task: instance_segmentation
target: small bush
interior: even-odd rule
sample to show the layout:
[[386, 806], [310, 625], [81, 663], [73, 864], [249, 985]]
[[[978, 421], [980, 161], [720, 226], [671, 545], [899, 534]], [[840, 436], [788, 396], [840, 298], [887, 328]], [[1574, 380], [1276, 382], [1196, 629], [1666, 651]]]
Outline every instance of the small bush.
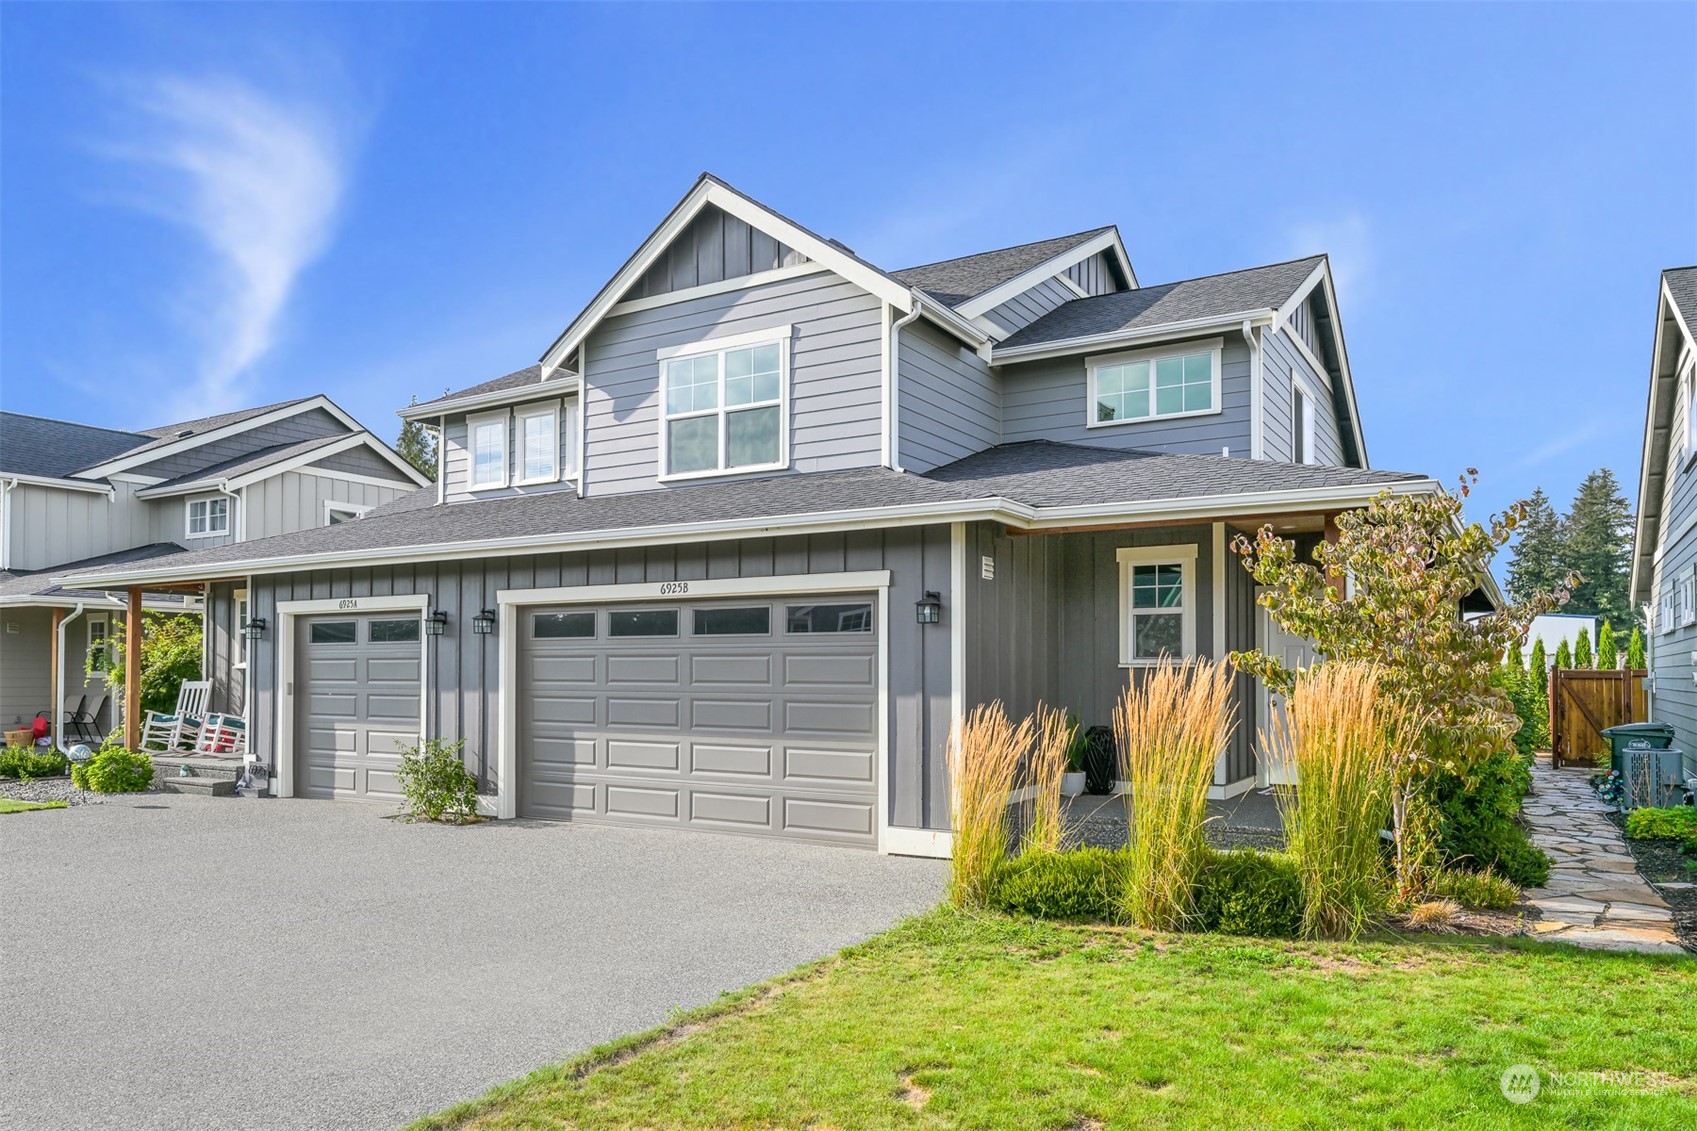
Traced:
[[105, 793], [142, 792], [151, 788], [154, 774], [152, 760], [146, 753], [129, 751], [119, 747], [106, 746], [96, 753], [85, 763], [73, 764], [71, 768], [72, 781], [79, 788]]
[[1542, 887], [1549, 875], [1550, 859], [1532, 844], [1516, 818], [1531, 781], [1529, 760], [1506, 750], [1483, 760], [1466, 775], [1437, 773], [1428, 785], [1428, 797], [1438, 816], [1440, 850], [1446, 865], [1472, 871], [1491, 870], [1520, 887]]
[[1083, 848], [1067, 852], [1031, 851], [998, 865], [989, 885], [988, 902], [991, 907], [1007, 913], [1043, 919], [1109, 919], [1119, 902], [1123, 891], [1125, 862], [1122, 854], [1099, 848]]
[[1664, 808], [1646, 807], [1631, 811], [1626, 818], [1626, 834], [1629, 839], [1681, 839], [1697, 833], [1697, 806], [1677, 806]]
[[402, 763], [396, 774], [406, 802], [410, 818], [422, 817], [434, 821], [448, 819], [463, 823], [476, 817], [477, 782], [465, 767], [463, 757], [464, 739], [448, 743], [433, 738], [402, 750]]
[[1514, 884], [1488, 869], [1478, 873], [1449, 869], [1436, 871], [1427, 882], [1427, 894], [1432, 898], [1449, 900], [1465, 908], [1507, 910], [1517, 902], [1521, 892]]
[[1436, 899], [1420, 903], [1411, 908], [1408, 914], [1409, 925], [1413, 928], [1439, 934], [1455, 934], [1454, 922], [1460, 911], [1458, 904], [1450, 899]]
[[1212, 854], [1199, 876], [1195, 899], [1197, 927], [1226, 934], [1268, 937], [1295, 937], [1300, 933], [1303, 921], [1302, 883], [1297, 864], [1288, 855], [1245, 849]]
[[16, 778], [25, 780], [62, 775], [66, 772], [67, 761], [64, 755], [51, 748], [10, 747], [0, 751], [0, 777]]

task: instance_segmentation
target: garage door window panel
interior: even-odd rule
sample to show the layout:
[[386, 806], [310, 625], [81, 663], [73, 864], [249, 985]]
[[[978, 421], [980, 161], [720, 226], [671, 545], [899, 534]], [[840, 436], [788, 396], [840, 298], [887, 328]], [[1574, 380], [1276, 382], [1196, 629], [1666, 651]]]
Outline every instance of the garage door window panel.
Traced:
[[596, 615], [592, 612], [537, 613], [533, 620], [532, 636], [538, 639], [590, 639], [596, 636]]
[[613, 637], [676, 637], [678, 633], [679, 614], [677, 609], [662, 610], [636, 610], [616, 611], [609, 613], [609, 635]]
[[358, 626], [356, 621], [336, 621], [332, 622], [314, 622], [310, 628], [310, 642], [314, 644], [353, 644], [357, 642], [358, 634]]
[[786, 614], [787, 631], [792, 634], [841, 633], [869, 633], [872, 629], [872, 606], [868, 603], [789, 606]]
[[420, 623], [416, 618], [374, 620], [370, 622], [369, 639], [371, 643], [396, 643], [415, 642], [420, 639]]
[[771, 608], [764, 606], [741, 608], [704, 608], [694, 610], [693, 617], [694, 622], [693, 633], [697, 636], [743, 636], [769, 635], [771, 630]]

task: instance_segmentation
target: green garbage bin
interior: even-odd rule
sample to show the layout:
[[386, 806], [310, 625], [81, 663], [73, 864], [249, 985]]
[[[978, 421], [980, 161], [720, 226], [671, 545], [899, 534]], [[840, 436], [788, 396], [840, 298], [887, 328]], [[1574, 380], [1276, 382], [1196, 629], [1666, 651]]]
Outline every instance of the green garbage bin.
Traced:
[[1611, 743], [1611, 769], [1625, 774], [1628, 768], [1626, 760], [1627, 752], [1634, 750], [1661, 750], [1671, 748], [1675, 734], [1673, 727], [1662, 723], [1647, 722], [1623, 724], [1601, 730], [1601, 735]]

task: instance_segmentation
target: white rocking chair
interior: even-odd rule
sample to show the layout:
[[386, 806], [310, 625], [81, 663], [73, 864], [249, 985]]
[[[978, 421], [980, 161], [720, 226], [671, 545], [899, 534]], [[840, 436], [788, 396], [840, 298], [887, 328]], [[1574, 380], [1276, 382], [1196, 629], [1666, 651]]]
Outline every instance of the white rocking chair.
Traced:
[[247, 753], [247, 734], [244, 720], [238, 716], [214, 713], [207, 716], [195, 746], [195, 752], [199, 754], [232, 757], [239, 757]]
[[149, 711], [143, 723], [141, 745], [143, 749], [153, 748], [154, 743], [160, 744], [157, 748], [164, 751], [193, 750], [197, 743], [205, 718], [205, 710], [211, 687], [211, 681], [192, 681], [181, 684], [176, 710], [171, 713]]

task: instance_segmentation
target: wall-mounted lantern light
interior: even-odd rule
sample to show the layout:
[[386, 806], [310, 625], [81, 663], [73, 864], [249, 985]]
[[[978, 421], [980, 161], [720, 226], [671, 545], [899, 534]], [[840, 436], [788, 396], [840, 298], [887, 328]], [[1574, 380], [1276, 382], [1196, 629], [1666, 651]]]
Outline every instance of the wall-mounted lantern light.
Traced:
[[942, 605], [939, 592], [927, 591], [922, 599], [916, 602], [916, 622], [922, 625], [935, 624], [940, 623], [941, 617]]
[[257, 641], [263, 639], [267, 626], [266, 618], [259, 617], [250, 617], [243, 622], [242, 629], [247, 639], [251, 641]]
[[435, 636], [444, 635], [448, 620], [448, 613], [443, 610], [438, 610], [429, 614], [425, 621], [425, 628], [428, 635]]
[[497, 621], [496, 613], [490, 609], [483, 609], [473, 619], [472, 623], [474, 632], [479, 635], [488, 635], [494, 632]]

